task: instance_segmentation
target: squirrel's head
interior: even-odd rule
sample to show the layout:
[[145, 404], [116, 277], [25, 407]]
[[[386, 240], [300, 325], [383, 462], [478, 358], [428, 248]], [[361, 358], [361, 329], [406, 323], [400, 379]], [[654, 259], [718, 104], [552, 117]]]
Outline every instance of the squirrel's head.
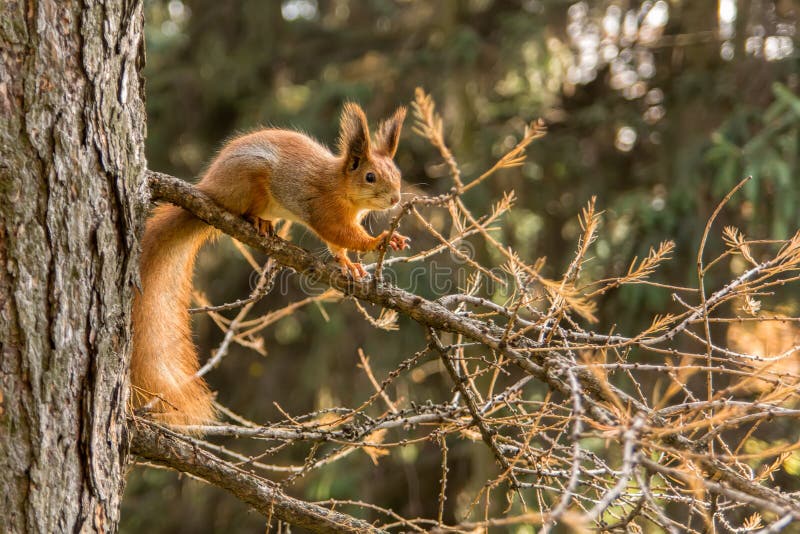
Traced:
[[347, 197], [357, 209], [382, 210], [390, 208], [400, 201], [401, 177], [400, 172], [393, 160], [398, 146], [401, 129], [406, 113], [405, 107], [398, 108], [392, 116], [381, 123], [376, 134], [375, 139], [371, 140], [365, 113], [359, 105], [354, 103], [346, 103], [342, 113], [340, 124], [339, 149], [342, 160], [344, 179], [346, 183], [345, 192]]

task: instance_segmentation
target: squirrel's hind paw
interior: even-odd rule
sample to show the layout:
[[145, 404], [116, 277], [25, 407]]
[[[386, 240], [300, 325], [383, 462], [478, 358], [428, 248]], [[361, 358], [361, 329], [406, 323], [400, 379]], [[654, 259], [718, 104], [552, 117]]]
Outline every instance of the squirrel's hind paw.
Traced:
[[273, 237], [275, 234], [275, 230], [273, 224], [271, 220], [266, 220], [254, 215], [246, 215], [245, 219], [253, 225], [260, 235], [267, 237]]

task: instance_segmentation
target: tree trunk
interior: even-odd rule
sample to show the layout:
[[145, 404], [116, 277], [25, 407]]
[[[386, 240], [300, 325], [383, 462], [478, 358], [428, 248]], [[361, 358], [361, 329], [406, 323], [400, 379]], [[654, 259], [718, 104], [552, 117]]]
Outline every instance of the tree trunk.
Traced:
[[143, 81], [138, 74], [144, 59], [141, 1], [4, 0], [0, 9], [0, 352], [0, 532], [73, 532], [116, 531], [128, 445], [124, 413], [128, 396], [126, 380], [130, 346], [130, 306], [137, 261], [135, 234], [144, 214], [145, 185]]

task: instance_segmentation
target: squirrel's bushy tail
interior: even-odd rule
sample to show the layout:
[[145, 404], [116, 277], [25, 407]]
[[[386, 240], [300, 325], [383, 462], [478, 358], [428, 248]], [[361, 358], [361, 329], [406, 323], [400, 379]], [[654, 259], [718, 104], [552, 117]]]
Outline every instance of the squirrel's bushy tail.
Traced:
[[207, 424], [215, 419], [211, 394], [204, 380], [195, 376], [199, 366], [195, 347], [191, 335], [191, 327], [188, 309], [190, 303], [194, 262], [199, 248], [214, 232], [212, 228], [182, 209], [172, 205], [164, 205], [157, 208], [147, 222], [143, 238], [140, 264], [141, 292], [135, 291], [133, 306], [133, 355], [131, 363], [132, 402], [135, 409], [146, 407], [149, 414], [166, 423], [181, 425]]

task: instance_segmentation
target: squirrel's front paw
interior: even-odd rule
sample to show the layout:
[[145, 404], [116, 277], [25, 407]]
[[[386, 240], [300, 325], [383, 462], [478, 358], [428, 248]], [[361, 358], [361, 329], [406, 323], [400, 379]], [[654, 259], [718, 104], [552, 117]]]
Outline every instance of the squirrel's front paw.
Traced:
[[410, 238], [406, 236], [397, 233], [393, 233], [389, 241], [389, 246], [395, 250], [402, 250], [406, 248], [410, 248]]
[[361, 263], [357, 262], [353, 262], [345, 255], [336, 258], [338, 262], [342, 264], [340, 269], [343, 275], [346, 276], [350, 275], [353, 279], [358, 280], [367, 276], [367, 272]]

